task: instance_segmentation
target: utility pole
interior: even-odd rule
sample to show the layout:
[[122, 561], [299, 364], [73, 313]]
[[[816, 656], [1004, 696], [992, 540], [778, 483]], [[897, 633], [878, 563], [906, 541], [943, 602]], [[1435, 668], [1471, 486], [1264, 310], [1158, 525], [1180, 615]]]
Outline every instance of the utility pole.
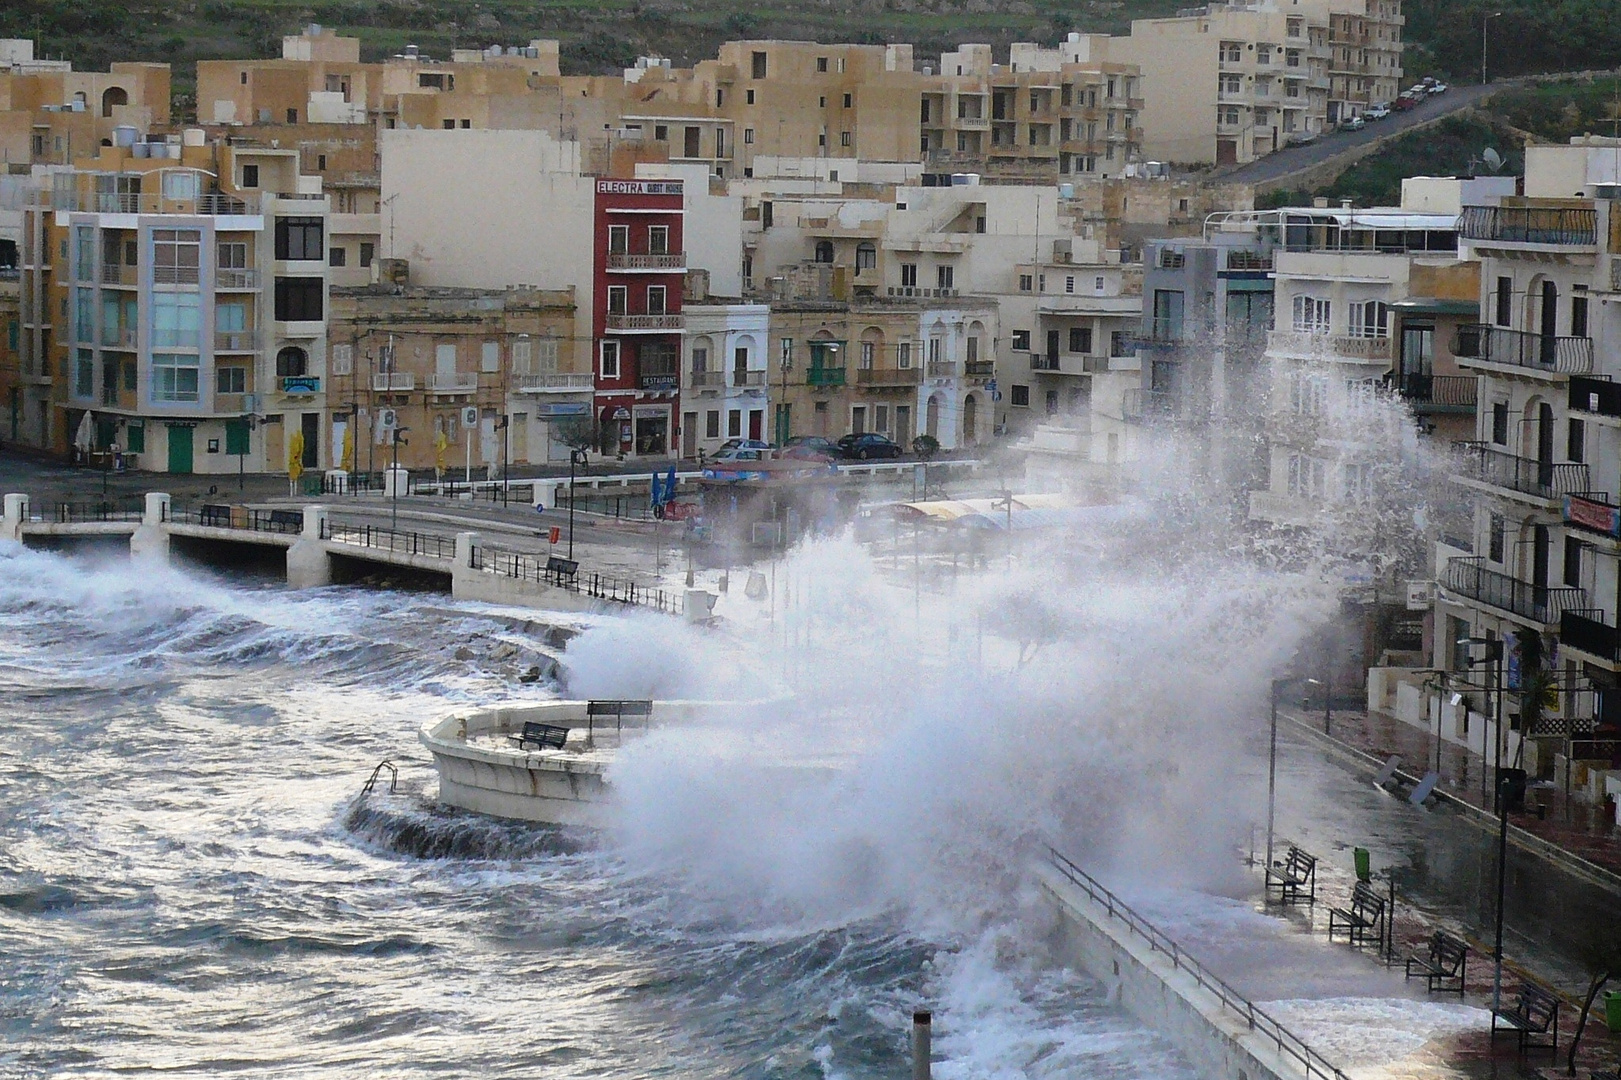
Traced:
[[1489, 20], [1502, 16], [1503, 12], [1500, 11], [1482, 15], [1482, 44], [1481, 67], [1481, 85], [1487, 85], [1487, 46], [1488, 42], [1487, 31]]

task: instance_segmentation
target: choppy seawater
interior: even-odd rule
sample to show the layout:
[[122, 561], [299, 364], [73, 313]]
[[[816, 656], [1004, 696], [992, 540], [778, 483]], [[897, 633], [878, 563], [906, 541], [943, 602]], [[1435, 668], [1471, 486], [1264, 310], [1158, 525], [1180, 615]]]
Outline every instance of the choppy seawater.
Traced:
[[[1019, 924], [923, 932], [883, 915], [818, 926], [743, 923], [686, 900], [678, 885], [629, 870], [600, 840], [435, 811], [417, 725], [454, 703], [511, 695], [532, 646], [503, 622], [430, 597], [352, 590], [295, 593], [175, 571], [134, 571], [126, 561], [98, 565], [0, 547], [0, 1077], [152, 1073], [253, 1077], [582, 1076], [894, 1077], [905, 1074], [910, 1010], [936, 1009], [937, 1077], [1191, 1077], [1168, 1047], [1104, 1001], [1094, 983], [1052, 965]], [[361, 783], [383, 757], [401, 764], [401, 793], [356, 801]]]

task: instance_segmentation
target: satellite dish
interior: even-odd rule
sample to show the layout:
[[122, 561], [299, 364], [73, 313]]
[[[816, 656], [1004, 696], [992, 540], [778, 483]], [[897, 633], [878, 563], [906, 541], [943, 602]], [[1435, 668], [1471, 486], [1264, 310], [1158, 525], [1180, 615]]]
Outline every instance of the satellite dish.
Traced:
[[1501, 155], [1493, 147], [1486, 147], [1482, 153], [1482, 159], [1484, 163], [1491, 172], [1495, 173], [1501, 170], [1505, 163]]

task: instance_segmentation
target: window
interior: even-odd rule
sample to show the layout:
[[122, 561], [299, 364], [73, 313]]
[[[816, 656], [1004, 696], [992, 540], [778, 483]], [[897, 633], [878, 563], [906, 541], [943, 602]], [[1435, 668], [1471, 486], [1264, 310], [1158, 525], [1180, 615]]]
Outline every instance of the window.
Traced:
[[1075, 278], [1072, 276], [1066, 276], [1065, 281], [1065, 288], [1064, 290], [1066, 294], [1073, 294], [1075, 291]]
[[201, 232], [197, 230], [155, 229], [153, 233], [153, 250], [154, 282], [161, 284], [196, 284], [200, 280], [198, 276]]
[[1488, 557], [1490, 561], [1500, 564], [1504, 562], [1505, 552], [1505, 521], [1502, 515], [1495, 513], [1490, 513], [1488, 520]]
[[755, 90], [751, 88], [746, 90], [746, 104], [753, 105], [756, 103], [755, 94]]
[[628, 287], [614, 285], [607, 288], [607, 311], [611, 314], [623, 314], [627, 311], [628, 295]]
[[848, 131], [842, 131], [840, 137], [840, 142], [842, 147], [848, 147], [852, 145], [852, 133]]
[[741, 410], [736, 409], [728, 410], [727, 419], [727, 433], [728, 437], [739, 437], [741, 434], [741, 423], [742, 415]]
[[927, 351], [927, 357], [929, 365], [934, 365], [940, 363], [943, 358], [943, 339], [936, 337], [931, 337], [928, 342]]
[[192, 201], [198, 198], [200, 191], [199, 173], [190, 171], [165, 170], [162, 174], [161, 190], [165, 199]]
[[217, 303], [215, 311], [215, 330], [217, 334], [234, 334], [244, 332], [247, 328], [247, 306], [241, 302]]
[[370, 267], [374, 261], [375, 247], [372, 242], [364, 242], [360, 243], [359, 262], [360, 267]]
[[620, 374], [620, 347], [617, 341], [608, 340], [601, 343], [601, 370], [603, 379], [618, 379]]
[[1499, 326], [1506, 327], [1512, 325], [1512, 312], [1513, 280], [1511, 276], [1501, 276], [1497, 278], [1495, 313], [1495, 323]]
[[317, 156], [317, 171], [322, 172], [326, 171], [327, 165], [327, 160], [326, 155], [322, 154]]
[[779, 342], [779, 359], [780, 365], [785, 371], [791, 366], [793, 359], [793, 339], [788, 337], [782, 337]]
[[829, 70], [829, 58], [825, 57], [818, 57], [816, 61], [816, 71], [819, 73], [827, 73]]
[[80, 226], [75, 228], [75, 250], [76, 280], [89, 281], [94, 279], [95, 269], [95, 230], [91, 227]]
[[853, 105], [853, 93], [844, 93], [842, 99], [842, 107], [849, 110]]
[[706, 415], [705, 437], [711, 439], [720, 438], [720, 410], [709, 410]]
[[216, 371], [216, 393], [220, 395], [245, 393], [246, 379], [246, 368], [239, 366], [219, 367]]
[[1019, 291], [1024, 292], [1031, 292], [1033, 288], [1033, 275], [1029, 274], [1019, 274]]
[[1325, 377], [1298, 371], [1290, 375], [1290, 406], [1293, 413], [1301, 415], [1317, 415], [1325, 412], [1328, 386], [1328, 382]]
[[197, 348], [199, 344], [200, 314], [200, 294], [192, 292], [159, 292], [151, 296], [151, 342], [154, 347], [176, 347]]
[[278, 277], [275, 282], [274, 301], [275, 318], [280, 321], [318, 321], [323, 318], [324, 302], [323, 280], [319, 278]]
[[1287, 484], [1289, 497], [1300, 499], [1320, 499], [1324, 496], [1325, 478], [1325, 463], [1321, 460], [1304, 455], [1294, 454], [1289, 456]]
[[1331, 305], [1329, 300], [1300, 295], [1293, 298], [1293, 328], [1296, 333], [1325, 334], [1329, 332], [1329, 325]]
[[302, 377], [308, 374], [308, 360], [307, 353], [302, 349], [295, 346], [287, 346], [278, 351], [276, 358], [276, 375], [280, 378], [293, 378]]
[[912, 263], [904, 263], [900, 265], [901, 275], [901, 285], [904, 287], [916, 287], [918, 278], [917, 265]]
[[1492, 415], [1491, 440], [1494, 444], [1507, 446], [1508, 441], [1509, 417], [1509, 404], [1505, 401], [1500, 401], [1493, 404]]
[[88, 342], [94, 339], [95, 322], [94, 317], [94, 290], [86, 287], [73, 289], [75, 301], [74, 340]]
[[199, 401], [199, 385], [200, 365], [199, 356], [195, 354], [181, 354], [153, 353], [152, 358], [152, 397], [155, 402], [194, 403]]
[[1574, 337], [1586, 337], [1588, 333], [1588, 300], [1586, 296], [1576, 295], [1571, 298], [1570, 305], [1570, 335]]
[[1220, 76], [1219, 85], [1220, 92], [1224, 94], [1241, 94], [1243, 87], [1243, 76], [1236, 74], [1224, 74]]
[[1564, 566], [1563, 580], [1565, 585], [1573, 587], [1580, 587], [1582, 583], [1581, 565], [1582, 561], [1582, 550], [1585, 545], [1575, 537], [1567, 535], [1565, 539]]
[[1366, 302], [1355, 302], [1350, 305], [1350, 336], [1361, 338], [1388, 338], [1388, 307], [1381, 301], [1368, 301]]
[[329, 266], [337, 268], [346, 266], [347, 249], [343, 247], [334, 245], [329, 252]]
[[[752, 145], [754, 142], [754, 128], [745, 128], [743, 134], [743, 141], [745, 145]], [[753, 92], [749, 91], [751, 98]]]
[[247, 265], [247, 246], [245, 242], [235, 241], [220, 241], [217, 246], [218, 269], [244, 269]]
[[628, 251], [628, 239], [629, 227], [625, 225], [609, 225], [608, 230], [608, 252], [613, 253], [624, 253]]
[[695, 375], [707, 374], [708, 366], [708, 359], [709, 349], [701, 347], [695, 347], [692, 352], [692, 370]]
[[80, 348], [76, 352], [74, 395], [81, 398], [89, 398], [94, 395], [95, 387], [94, 355], [91, 350]]
[[1028, 329], [1012, 331], [1011, 348], [1016, 351], [1029, 351], [1031, 344], [1031, 333]]
[[667, 254], [669, 250], [669, 225], [653, 225], [648, 227], [648, 252], [654, 254]]
[[835, 254], [834, 247], [830, 241], [822, 240], [816, 242], [814, 249], [814, 261], [818, 263], [833, 263]]
[[1014, 407], [1029, 407], [1029, 387], [1025, 385], [1019, 385], [1015, 384], [1010, 387], [1010, 404]]
[[660, 285], [656, 285], [647, 287], [646, 300], [646, 313], [651, 314], [664, 314], [666, 301], [666, 286]]
[[324, 258], [323, 220], [318, 217], [284, 217], [276, 219], [274, 239], [276, 259], [294, 261], [320, 260]]
[[501, 351], [499, 341], [487, 340], [481, 343], [480, 352], [480, 371], [486, 373], [498, 373], [501, 369]]
[[937, 286], [941, 289], [949, 289], [953, 287], [954, 283], [954, 267], [950, 265], [941, 265], [937, 267]]
[[1088, 327], [1071, 327], [1068, 336], [1069, 352], [1079, 354], [1090, 354], [1092, 350], [1092, 330]]
[[1585, 425], [1583, 420], [1573, 418], [1568, 420], [1567, 443], [1567, 460], [1578, 463], [1585, 461]]
[[912, 343], [903, 341], [899, 343], [897, 347], [898, 367], [902, 369], [910, 369], [912, 365]]
[[353, 345], [347, 343], [332, 345], [330, 353], [330, 369], [332, 374], [336, 376], [350, 376], [353, 371]]
[[1365, 503], [1372, 501], [1374, 491], [1374, 481], [1373, 465], [1366, 463], [1347, 463], [1342, 466], [1341, 489], [1341, 499], [1346, 502]]
[[856, 271], [875, 269], [877, 263], [876, 246], [869, 242], [860, 242], [856, 250]]

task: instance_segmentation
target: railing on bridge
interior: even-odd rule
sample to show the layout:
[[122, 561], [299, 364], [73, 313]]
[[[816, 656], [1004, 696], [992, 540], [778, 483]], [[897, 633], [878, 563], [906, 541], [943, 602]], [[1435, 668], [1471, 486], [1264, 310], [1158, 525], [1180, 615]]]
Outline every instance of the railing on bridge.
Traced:
[[446, 559], [453, 559], [455, 554], [455, 538], [414, 532], [404, 532], [367, 526], [341, 525], [329, 521], [322, 524], [321, 539], [401, 554]]
[[1348, 1080], [1347, 1075], [1301, 1039], [1182, 950], [1176, 942], [1136, 912], [1109, 890], [1056, 850], [1049, 847], [1050, 862], [1063, 876], [1106, 910], [1109, 916], [1122, 922], [1129, 931], [1142, 937], [1151, 949], [1167, 956], [1175, 968], [1190, 975], [1200, 987], [1215, 995], [1222, 1005], [1243, 1019], [1250, 1029], [1276, 1045], [1279, 1052], [1292, 1058], [1302, 1066], [1307, 1076], [1332, 1080]]
[[58, 524], [101, 522], [141, 522], [144, 517], [144, 508], [139, 502], [131, 503], [128, 499], [90, 503], [56, 503], [48, 520]]
[[293, 535], [301, 534], [304, 523], [303, 511], [299, 509], [254, 509], [226, 504], [202, 504], [196, 507], [178, 507], [171, 504], [165, 508], [163, 520], [168, 523]]
[[513, 579], [538, 582], [582, 593], [591, 597], [672, 614], [680, 614], [680, 599], [666, 591], [601, 573], [564, 573], [548, 568], [548, 556], [486, 547], [475, 547], [471, 554], [470, 569], [487, 571]]

